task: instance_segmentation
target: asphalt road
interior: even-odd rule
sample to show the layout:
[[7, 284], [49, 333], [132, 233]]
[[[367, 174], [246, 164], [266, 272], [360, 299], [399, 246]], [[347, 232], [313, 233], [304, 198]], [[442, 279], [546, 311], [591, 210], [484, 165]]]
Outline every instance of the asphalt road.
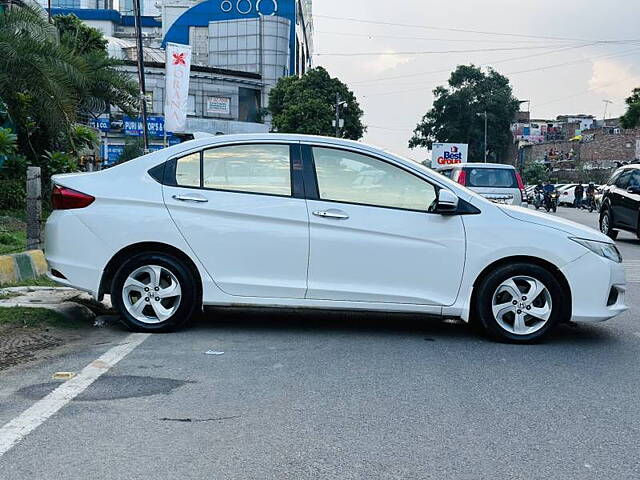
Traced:
[[[632, 479], [640, 476], [640, 326], [636, 317], [640, 300], [639, 283], [630, 283], [628, 293], [629, 312], [604, 324], [577, 327], [563, 326], [546, 343], [527, 347], [492, 343], [460, 323], [429, 321], [410, 315], [215, 311], [190, 329], [175, 334], [151, 336], [93, 384], [0, 458], [0, 479], [382, 479], [403, 478], [464, 479]], [[79, 371], [126, 336], [124, 332], [111, 343], [95, 345], [42, 364], [0, 376], [0, 427], [60, 385], [50, 379], [53, 371]], [[633, 281], [640, 282], [640, 242], [624, 232], [618, 242]], [[596, 215], [562, 208], [558, 214], [595, 227]], [[205, 355], [207, 350], [223, 351], [224, 355]]]

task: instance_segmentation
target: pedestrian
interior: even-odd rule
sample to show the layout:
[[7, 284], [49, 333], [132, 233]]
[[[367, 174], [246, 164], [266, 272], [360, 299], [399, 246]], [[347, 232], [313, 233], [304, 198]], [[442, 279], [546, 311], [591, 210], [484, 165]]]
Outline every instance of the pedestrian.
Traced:
[[578, 184], [575, 188], [574, 192], [575, 194], [574, 203], [574, 207], [578, 208], [582, 206], [582, 202], [584, 190], [584, 188], [582, 184]]

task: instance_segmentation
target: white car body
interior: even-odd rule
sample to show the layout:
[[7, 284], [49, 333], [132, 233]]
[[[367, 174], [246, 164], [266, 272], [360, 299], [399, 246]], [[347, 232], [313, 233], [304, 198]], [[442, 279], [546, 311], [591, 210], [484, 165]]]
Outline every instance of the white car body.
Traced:
[[[601, 232], [574, 223], [518, 207], [495, 204], [437, 173], [411, 161], [360, 143], [332, 138], [278, 134], [252, 134], [201, 138], [161, 150], [99, 172], [55, 175], [54, 183], [96, 197], [86, 208], [53, 211], [46, 224], [45, 247], [50, 279], [100, 297], [108, 286], [102, 282], [113, 260], [156, 245], [180, 252], [195, 264], [202, 286], [202, 304], [225, 306], [250, 305], [413, 312], [469, 319], [474, 281], [500, 263], [523, 260], [540, 263], [560, 272], [568, 285], [572, 320], [601, 322], [627, 309], [624, 303], [625, 278], [622, 264], [609, 260], [570, 240], [570, 236], [611, 243]], [[190, 188], [163, 185], [149, 174], [149, 170], [175, 157], [219, 145], [283, 143], [322, 146], [364, 154], [388, 162], [455, 196], [478, 210], [478, 214], [445, 215], [313, 199]], [[349, 218], [337, 220], [315, 215], [334, 208], [347, 212]], [[174, 197], [194, 194], [208, 202], [183, 202]], [[614, 304], [606, 305], [612, 287], [620, 293]]]

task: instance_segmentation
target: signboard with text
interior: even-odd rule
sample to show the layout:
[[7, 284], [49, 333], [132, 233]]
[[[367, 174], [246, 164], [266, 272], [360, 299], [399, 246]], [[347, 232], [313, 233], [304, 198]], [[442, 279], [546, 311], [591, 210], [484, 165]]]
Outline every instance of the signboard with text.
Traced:
[[228, 97], [213, 96], [209, 96], [206, 100], [206, 110], [207, 114], [215, 114], [230, 115], [230, 103], [231, 99]]
[[182, 44], [170, 43], [166, 43], [166, 65], [165, 70], [166, 74], [165, 95], [165, 102], [164, 109], [167, 127], [170, 131], [177, 132], [185, 132], [187, 121], [188, 98], [191, 60], [191, 46]]
[[431, 164], [433, 169], [441, 169], [453, 165], [467, 162], [468, 144], [456, 143], [433, 143], [432, 148], [432, 159]]
[[[123, 119], [123, 131], [126, 136], [141, 136], [143, 133], [142, 122], [140, 118], [133, 118], [124, 116]], [[161, 137], [165, 135], [164, 128], [164, 117], [160, 116], [151, 116], [147, 118], [147, 127], [149, 136]], [[170, 136], [169, 131], [166, 136]]]

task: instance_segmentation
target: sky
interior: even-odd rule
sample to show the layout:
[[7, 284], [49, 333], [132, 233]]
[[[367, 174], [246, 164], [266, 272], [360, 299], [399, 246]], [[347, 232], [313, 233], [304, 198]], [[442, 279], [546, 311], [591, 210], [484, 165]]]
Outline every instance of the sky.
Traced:
[[445, 84], [451, 72], [458, 65], [471, 63], [484, 67], [492, 67], [509, 78], [516, 98], [530, 101], [531, 118], [553, 118], [562, 114], [592, 114], [601, 120], [607, 99], [607, 119], [625, 112], [624, 100], [640, 82], [640, 0], [541, 0], [529, 1], [505, 0], [314, 0], [314, 65], [325, 67], [332, 76], [337, 76], [353, 90], [364, 112], [364, 122], [369, 128], [362, 140], [418, 161], [429, 157], [426, 149], [408, 149], [408, 141], [416, 125], [432, 105], [434, 87]]

